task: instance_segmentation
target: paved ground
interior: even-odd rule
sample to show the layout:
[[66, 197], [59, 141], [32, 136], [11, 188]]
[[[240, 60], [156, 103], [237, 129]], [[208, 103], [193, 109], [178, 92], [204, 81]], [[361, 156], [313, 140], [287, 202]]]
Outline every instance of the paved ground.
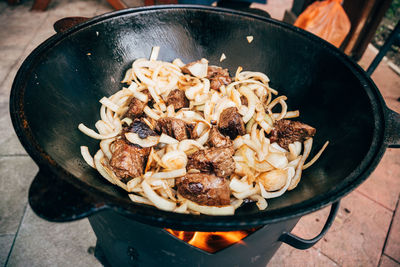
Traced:
[[[52, 25], [56, 20], [66, 16], [76, 15], [89, 17], [112, 10], [104, 0], [54, 0], [46, 13], [35, 13], [29, 12], [31, 0], [13, 8], [8, 7], [4, 1], [0, 2], [0, 123], [0, 191], [0, 265], [11, 266], [100, 266], [92, 254], [89, 248], [95, 245], [95, 237], [86, 219], [76, 222], [59, 224], [46, 222], [35, 215], [27, 204], [27, 193], [29, 185], [37, 171], [37, 167], [26, 154], [15, 135], [9, 118], [8, 103], [9, 93], [14, 76], [24, 58], [40, 43], [53, 34]], [[400, 150], [388, 149], [380, 165], [367, 181], [351, 194], [344, 198], [338, 215], [331, 229], [324, 239], [313, 248], [305, 251], [295, 250], [284, 244], [267, 266], [400, 266], [400, 213], [398, 205], [400, 186]], [[400, 77], [390, 70], [385, 62], [382, 62], [372, 77], [382, 92], [389, 107], [400, 113]], [[293, 232], [303, 237], [311, 237], [320, 231], [329, 210], [325, 209], [302, 218]], [[270, 0], [266, 8], [274, 18], [281, 18], [285, 7], [290, 6], [291, 1]], [[360, 63], [365, 68], [374, 56], [373, 50], [369, 49]]]

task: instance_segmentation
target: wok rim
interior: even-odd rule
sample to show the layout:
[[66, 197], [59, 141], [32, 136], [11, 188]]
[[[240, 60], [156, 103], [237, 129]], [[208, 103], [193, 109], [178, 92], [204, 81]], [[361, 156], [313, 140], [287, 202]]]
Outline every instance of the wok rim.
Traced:
[[[133, 8], [110, 12], [93, 18], [62, 33], [56, 34], [46, 40], [31, 52], [18, 70], [12, 86], [10, 98], [10, 112], [13, 126], [20, 141], [27, 152], [39, 167], [39, 170], [49, 170], [57, 177], [73, 185], [77, 190], [81, 190], [89, 194], [94, 194], [104, 202], [106, 207], [114, 210], [128, 217], [147, 224], [164, 227], [173, 226], [176, 230], [188, 228], [195, 230], [236, 230], [279, 222], [302, 216], [320, 209], [342, 198], [351, 192], [366, 179], [377, 166], [387, 147], [385, 143], [385, 131], [387, 120], [386, 105], [377, 87], [363, 69], [335, 47], [318, 37], [286, 23], [240, 11], [222, 8], [193, 5], [161, 5], [156, 6]], [[24, 93], [29, 75], [34, 70], [38, 60], [47, 50], [72, 34], [100, 22], [117, 17], [134, 13], [138, 14], [170, 9], [197, 10], [232, 14], [252, 18], [276, 25], [289, 31], [307, 38], [321, 46], [329, 53], [334, 55], [342, 63], [348, 67], [360, 82], [368, 96], [374, 117], [375, 126], [372, 138], [372, 144], [361, 163], [347, 177], [343, 177], [344, 182], [322, 195], [315, 196], [302, 202], [286, 207], [275, 210], [246, 215], [215, 216], [182, 214], [160, 210], [145, 205], [134, 203], [122, 203], [119, 197], [110, 195], [93, 187], [77, 178], [62, 167], [45, 152], [36, 141], [30, 129], [24, 113]], [[92, 213], [97, 212], [103, 208], [93, 209]], [[89, 216], [86, 213], [83, 217]]]

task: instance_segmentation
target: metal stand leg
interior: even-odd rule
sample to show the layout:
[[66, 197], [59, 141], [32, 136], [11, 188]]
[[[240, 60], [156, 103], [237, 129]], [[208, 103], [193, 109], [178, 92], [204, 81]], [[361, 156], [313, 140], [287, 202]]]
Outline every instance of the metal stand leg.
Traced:
[[396, 40], [400, 34], [400, 21], [399, 21], [387, 39], [377, 55], [372, 62], [366, 71], [369, 76], [372, 74], [382, 59], [386, 54], [391, 47], [391, 46]]

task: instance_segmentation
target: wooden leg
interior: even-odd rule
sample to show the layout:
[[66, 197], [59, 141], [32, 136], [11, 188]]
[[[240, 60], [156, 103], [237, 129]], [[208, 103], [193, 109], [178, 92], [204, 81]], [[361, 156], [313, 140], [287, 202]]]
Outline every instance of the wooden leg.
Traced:
[[31, 9], [31, 10], [38, 11], [45, 11], [47, 8], [51, 0], [35, 0], [33, 5]]
[[128, 8], [128, 6], [121, 0], [107, 0], [110, 5], [116, 10], [118, 10]]
[[145, 0], [144, 3], [145, 6], [155, 5], [155, 0]]

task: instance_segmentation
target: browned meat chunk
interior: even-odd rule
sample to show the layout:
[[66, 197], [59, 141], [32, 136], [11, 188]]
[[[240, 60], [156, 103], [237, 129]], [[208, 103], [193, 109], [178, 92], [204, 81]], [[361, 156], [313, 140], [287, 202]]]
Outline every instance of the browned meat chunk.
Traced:
[[245, 127], [242, 117], [239, 113], [236, 107], [231, 107], [222, 111], [220, 115], [218, 126], [220, 132], [223, 134], [229, 136], [233, 141], [238, 135], [242, 135], [246, 134]]
[[149, 136], [155, 136], [158, 134], [150, 128], [143, 120], [139, 119], [135, 119], [129, 127], [124, 128], [124, 133], [130, 132], [137, 133], [140, 138], [144, 139], [148, 137]]
[[196, 169], [202, 172], [210, 173], [214, 173], [220, 177], [229, 177], [233, 172], [235, 168], [235, 164], [233, 158], [232, 158], [234, 151], [233, 147], [223, 147], [217, 148], [213, 147], [208, 149], [198, 151], [188, 156], [187, 170]]
[[233, 144], [233, 143], [229, 137], [226, 137], [220, 133], [217, 127], [213, 126], [210, 131], [209, 135], [208, 144], [212, 147], [225, 147], [232, 146]]
[[223, 85], [227, 86], [225, 85], [231, 84], [232, 80], [229, 75], [229, 73], [227, 69], [222, 69], [221, 67], [213, 66], [209, 66], [208, 68], [207, 77], [210, 81], [210, 88], [216, 90], [217, 90]]
[[154, 129], [160, 133], [164, 133], [180, 141], [191, 138], [194, 126], [194, 125], [186, 122], [180, 119], [179, 119], [168, 117], [164, 118], [162, 118], [157, 121], [156, 128]]
[[306, 138], [314, 136], [316, 132], [316, 129], [306, 124], [297, 121], [285, 120], [280, 120], [275, 122], [274, 127], [271, 131], [269, 136], [271, 143], [276, 142], [284, 149], [288, 149], [288, 145], [296, 141], [302, 142], [306, 140]]
[[133, 119], [136, 118], [140, 117], [143, 113], [145, 106], [152, 103], [152, 98], [147, 88], [141, 92], [148, 96], [148, 103], [143, 102], [138, 99], [134, 97], [129, 104], [128, 109], [129, 110], [125, 113], [124, 117], [128, 117]]
[[230, 191], [228, 182], [225, 178], [218, 177], [212, 174], [205, 174], [198, 173], [194, 174], [188, 174], [183, 177], [176, 180], [178, 192], [184, 197], [201, 205], [214, 206], [221, 206], [230, 204]]
[[189, 100], [186, 98], [185, 93], [183, 90], [175, 89], [170, 92], [167, 98], [167, 106], [172, 105], [173, 105], [175, 110], [181, 109], [181, 108], [185, 107], [189, 107]]
[[150, 148], [143, 148], [130, 144], [123, 139], [119, 139], [113, 142], [112, 157], [110, 161], [110, 166], [117, 176], [121, 181], [126, 182], [133, 178], [143, 175], [144, 168], [147, 161], [148, 156], [150, 152]]

